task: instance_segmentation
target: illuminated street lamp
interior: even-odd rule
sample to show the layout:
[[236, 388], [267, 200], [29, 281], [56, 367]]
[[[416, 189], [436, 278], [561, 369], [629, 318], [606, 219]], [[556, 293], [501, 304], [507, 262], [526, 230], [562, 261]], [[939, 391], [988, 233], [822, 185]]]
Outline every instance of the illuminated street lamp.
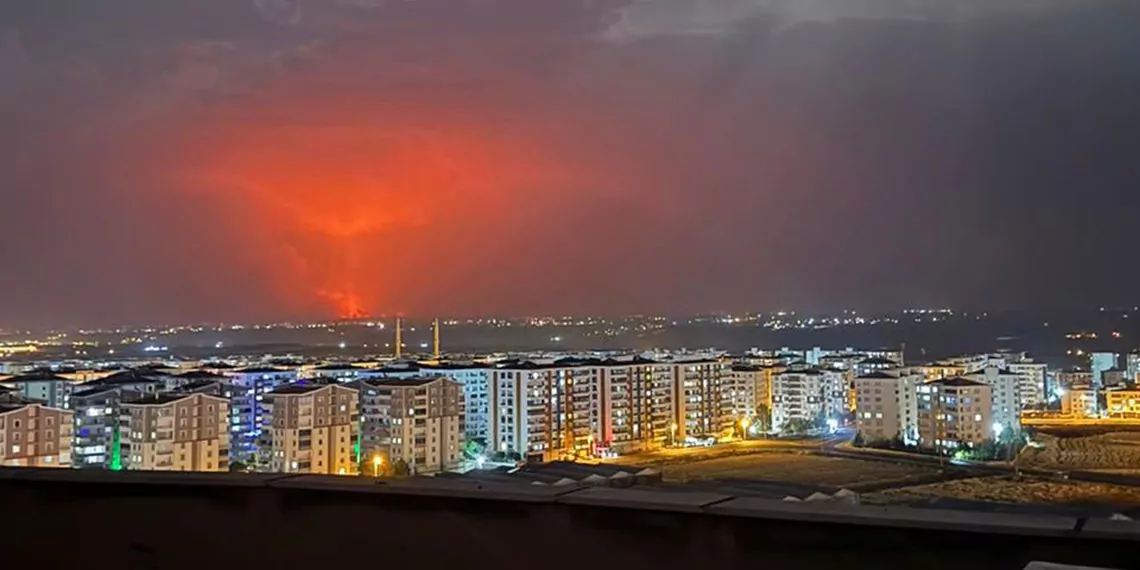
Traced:
[[380, 469], [383, 463], [383, 458], [379, 455], [374, 455], [372, 459], [373, 473], [373, 477], [378, 477]]
[[747, 439], [748, 431], [751, 425], [751, 419], [747, 417], [742, 417], [739, 421], [740, 430], [742, 439]]

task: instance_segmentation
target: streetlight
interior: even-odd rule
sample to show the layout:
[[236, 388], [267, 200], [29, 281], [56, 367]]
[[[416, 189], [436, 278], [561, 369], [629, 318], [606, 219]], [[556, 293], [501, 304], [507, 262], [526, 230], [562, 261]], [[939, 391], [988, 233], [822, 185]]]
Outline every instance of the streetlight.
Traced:
[[383, 463], [383, 458], [379, 455], [374, 455], [372, 459], [373, 473], [373, 477], [378, 477], [380, 469]]
[[741, 432], [741, 439], [747, 439], [748, 433], [748, 429], [750, 428], [751, 422], [750, 418], [746, 417], [742, 417], [739, 421], [739, 424]]

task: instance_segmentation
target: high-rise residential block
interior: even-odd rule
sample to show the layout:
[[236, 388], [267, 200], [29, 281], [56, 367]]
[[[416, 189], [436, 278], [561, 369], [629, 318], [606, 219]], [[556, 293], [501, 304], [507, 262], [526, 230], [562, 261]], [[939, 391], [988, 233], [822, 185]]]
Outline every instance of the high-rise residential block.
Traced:
[[455, 468], [460, 461], [462, 440], [462, 401], [463, 386], [448, 377], [369, 379], [352, 384], [359, 391], [361, 423], [361, 454], [366, 462], [370, 457], [380, 456], [391, 462], [403, 462], [412, 473], [435, 473]]
[[356, 389], [337, 384], [325, 385], [309, 383], [284, 386], [265, 394], [268, 464], [269, 470], [276, 472], [322, 474], [346, 474], [356, 471], [359, 457], [357, 446], [359, 426], [358, 415], [358, 393]]
[[48, 407], [41, 404], [16, 402], [12, 403], [0, 403], [0, 466], [11, 467], [70, 467], [73, 423], [73, 413], [68, 410]]
[[163, 393], [123, 400], [120, 404], [120, 443], [121, 461], [123, 469], [170, 471], [225, 471], [229, 469], [228, 400], [222, 397], [193, 393]]

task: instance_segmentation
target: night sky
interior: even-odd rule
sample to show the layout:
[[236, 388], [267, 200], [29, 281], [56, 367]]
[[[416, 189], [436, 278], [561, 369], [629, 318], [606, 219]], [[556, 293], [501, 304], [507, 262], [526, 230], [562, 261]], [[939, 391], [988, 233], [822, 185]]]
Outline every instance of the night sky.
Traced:
[[794, 308], [811, 311], [941, 306], [960, 308], [1053, 308], [1136, 302], [1140, 177], [1140, 2], [1100, 0], [308, 0], [13, 0], [0, 3], [0, 326], [66, 326], [316, 318], [370, 314], [475, 315], [679, 313]]

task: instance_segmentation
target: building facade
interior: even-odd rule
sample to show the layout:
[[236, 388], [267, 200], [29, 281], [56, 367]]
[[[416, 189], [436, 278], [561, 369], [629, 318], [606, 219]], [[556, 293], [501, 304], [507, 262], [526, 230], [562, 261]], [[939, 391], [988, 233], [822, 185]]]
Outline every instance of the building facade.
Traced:
[[609, 449], [620, 454], [656, 449], [677, 443], [678, 431], [674, 409], [674, 392], [673, 367], [647, 358], [637, 357], [627, 360], [607, 360], [601, 364], [601, 388], [599, 392], [599, 404], [601, 408], [601, 431], [599, 438], [601, 451]]
[[262, 453], [260, 444], [268, 417], [266, 395], [283, 386], [289, 385], [297, 381], [297, 374], [296, 370], [268, 367], [256, 367], [223, 372], [228, 378], [228, 388], [225, 395], [230, 401], [230, 431], [231, 459], [248, 465], [261, 466], [269, 461]]
[[1122, 419], [1135, 419], [1140, 418], [1140, 390], [1131, 389], [1129, 390], [1109, 390], [1105, 391], [1105, 397], [1106, 401], [1105, 412], [1109, 418]]
[[463, 414], [462, 409], [463, 386], [449, 377], [437, 377], [373, 379], [354, 384], [359, 391], [361, 426], [361, 455], [366, 461], [373, 456], [387, 457], [387, 461], [404, 463], [411, 473], [431, 474], [453, 469], [458, 465], [461, 455]]
[[736, 418], [744, 418], [747, 425], [757, 424], [770, 427], [772, 406], [772, 378], [776, 373], [784, 371], [785, 367], [742, 364], [735, 364], [730, 367], [724, 388], [725, 398], [728, 403], [731, 417]]
[[774, 430], [783, 431], [799, 426], [822, 427], [823, 422], [830, 418], [836, 419], [846, 414], [849, 408], [848, 388], [843, 371], [823, 370], [813, 368], [792, 368], [772, 376], [772, 421]]
[[0, 404], [0, 467], [48, 467], [65, 468], [71, 466], [72, 453], [73, 413], [68, 410], [48, 407], [37, 403], [16, 403], [12, 404]]
[[675, 422], [677, 426], [677, 439], [683, 442], [690, 439], [715, 438], [731, 435], [734, 423], [740, 420], [731, 416], [732, 402], [726, 398], [724, 389], [729, 379], [730, 365], [724, 361], [709, 359], [669, 362], [673, 369], [675, 409]]
[[329, 474], [348, 474], [356, 471], [358, 464], [358, 393], [356, 389], [337, 384], [323, 385], [309, 383], [284, 386], [265, 395], [267, 420], [268, 466], [270, 471], [286, 473]]
[[76, 386], [76, 382], [53, 373], [45, 372], [36, 372], [29, 374], [16, 376], [3, 380], [0, 384], [10, 387], [16, 390], [22, 398], [38, 401], [51, 408], [70, 409], [70, 397]]
[[909, 445], [916, 445], [919, 439], [918, 426], [918, 386], [925, 381], [923, 372], [905, 369], [879, 371], [856, 378], [854, 384], [856, 406], [855, 413], [857, 429], [865, 441], [888, 440], [898, 439]]
[[132, 470], [185, 471], [229, 471], [229, 426], [228, 399], [204, 394], [166, 393], [125, 400], [120, 403], [120, 432], [122, 468]]
[[932, 381], [918, 386], [918, 419], [919, 445], [943, 453], [948, 453], [962, 447], [972, 447], [991, 439], [995, 439], [1000, 430], [994, 430], [991, 413], [992, 387], [984, 383], [959, 377]]
[[992, 421], [997, 425], [1001, 425], [1003, 430], [1015, 430], [1020, 429], [1020, 396], [1023, 377], [1007, 369], [990, 366], [962, 377], [972, 381], [984, 383], [991, 387], [991, 393], [993, 400], [991, 404]]

